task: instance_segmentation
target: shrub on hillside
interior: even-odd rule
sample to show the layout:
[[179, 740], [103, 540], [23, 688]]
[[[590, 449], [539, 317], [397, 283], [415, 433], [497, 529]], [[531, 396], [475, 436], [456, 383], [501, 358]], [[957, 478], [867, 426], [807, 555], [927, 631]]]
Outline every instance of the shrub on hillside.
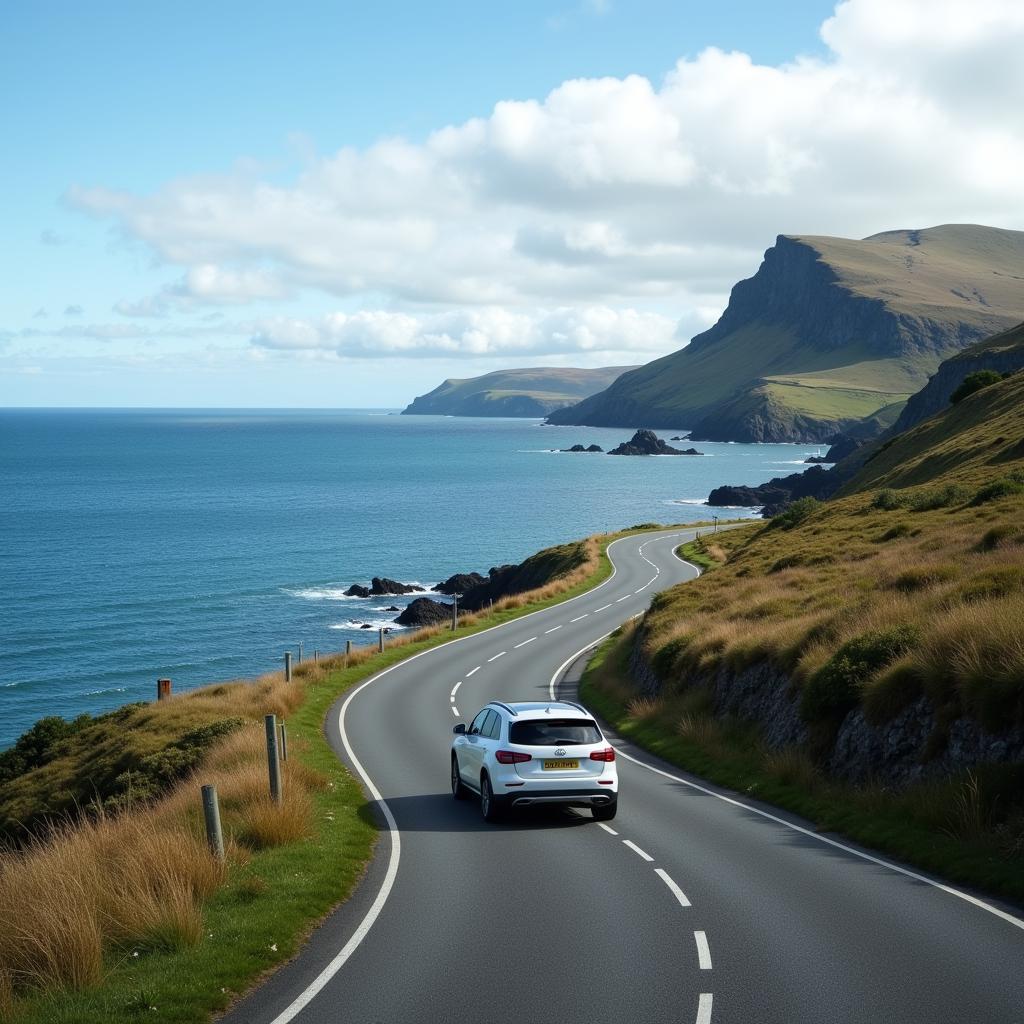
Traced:
[[878, 492], [872, 502], [870, 507], [874, 509], [889, 511], [893, 511], [905, 507], [907, 503], [906, 496], [901, 494], [892, 488], [884, 488]]
[[957, 404], [970, 395], [1004, 379], [1002, 374], [992, 370], [985, 369], [973, 372], [967, 375], [959, 386], [955, 389], [950, 398], [951, 404]]
[[1024, 471], [1017, 471], [997, 479], [979, 489], [970, 502], [971, 506], [977, 506], [1009, 496], [1024, 494]]
[[780, 528], [784, 530], [790, 530], [807, 520], [811, 516], [822, 506], [822, 502], [812, 497], [804, 497], [793, 502], [769, 521], [768, 529]]
[[800, 704], [801, 715], [806, 722], [838, 722], [859, 703], [862, 685], [875, 673], [888, 665], [918, 643], [920, 638], [918, 631], [913, 627], [902, 625], [891, 629], [868, 632], [844, 644], [828, 662], [812, 676], [802, 690]]
[[46, 763], [52, 759], [60, 742], [72, 736], [94, 720], [85, 713], [70, 722], [59, 716], [50, 716], [42, 718], [20, 736], [13, 746], [0, 754], [0, 785]]

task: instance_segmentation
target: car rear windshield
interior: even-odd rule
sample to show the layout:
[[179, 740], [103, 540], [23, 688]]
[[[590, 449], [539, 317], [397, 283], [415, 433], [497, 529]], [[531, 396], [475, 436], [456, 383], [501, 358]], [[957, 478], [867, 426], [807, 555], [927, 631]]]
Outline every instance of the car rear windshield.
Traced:
[[515, 721], [510, 725], [509, 740], [514, 744], [537, 746], [591, 744], [600, 742], [601, 735], [594, 721], [583, 719], [571, 719], [565, 720], [545, 718], [537, 720]]

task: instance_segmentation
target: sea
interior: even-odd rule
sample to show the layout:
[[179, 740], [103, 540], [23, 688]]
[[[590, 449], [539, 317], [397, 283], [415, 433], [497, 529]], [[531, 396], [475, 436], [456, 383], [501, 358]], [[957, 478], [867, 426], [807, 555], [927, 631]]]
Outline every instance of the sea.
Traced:
[[[699, 443], [700, 457], [615, 457], [554, 451], [579, 443], [610, 448], [631, 437], [631, 430], [544, 426], [538, 420], [400, 416], [396, 410], [30, 410], [0, 409], [0, 747], [7, 747], [40, 716], [97, 714], [125, 703], [154, 698], [157, 678], [171, 678], [175, 693], [211, 682], [255, 675], [282, 667], [284, 653], [332, 652], [352, 643], [376, 642], [378, 627], [397, 628], [390, 605], [404, 606], [410, 598], [345, 598], [345, 589], [379, 575], [428, 587], [451, 575], [520, 560], [543, 547], [643, 522], [686, 523], [716, 515], [753, 515], [754, 511], [708, 508], [703, 502], [714, 485], [755, 484], [797, 469], [816, 446]], [[658, 431], [666, 440], [681, 431]]]

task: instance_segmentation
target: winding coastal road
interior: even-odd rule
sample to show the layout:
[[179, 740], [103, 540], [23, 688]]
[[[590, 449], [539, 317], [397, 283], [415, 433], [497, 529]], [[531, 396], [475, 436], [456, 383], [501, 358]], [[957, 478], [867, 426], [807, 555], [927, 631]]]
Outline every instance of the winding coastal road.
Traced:
[[589, 1022], [795, 1024], [1024, 1023], [1024, 921], [1019, 910], [949, 887], [832, 836], [817, 834], [800, 819], [704, 783], [608, 734], [619, 753], [619, 816], [609, 825], [594, 823], [588, 811], [546, 808], [516, 814], [505, 825], [484, 824], [476, 801], [454, 802], [449, 791], [449, 748], [453, 723], [469, 720], [490, 699], [529, 700], [572, 695], [587, 650], [647, 605], [655, 592], [698, 575], [672, 551], [694, 534], [690, 529], [624, 537], [609, 548], [616, 572], [607, 582], [578, 598], [418, 655], [378, 675], [341, 698], [328, 717], [328, 739], [362, 780], [386, 829], [366, 876], [351, 899], [328, 918], [297, 957], [235, 1007], [225, 1019], [233, 1024], [416, 1022]]

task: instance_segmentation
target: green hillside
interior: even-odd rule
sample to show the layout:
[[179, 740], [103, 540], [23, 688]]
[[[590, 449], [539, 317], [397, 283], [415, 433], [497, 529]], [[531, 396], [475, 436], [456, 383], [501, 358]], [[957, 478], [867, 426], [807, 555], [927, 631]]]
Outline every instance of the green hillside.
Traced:
[[720, 321], [681, 350], [622, 376], [608, 390], [549, 417], [553, 423], [692, 429], [694, 439], [717, 440], [822, 442], [872, 416], [879, 416], [879, 428], [893, 423], [907, 399], [925, 384], [942, 360], [978, 340], [1010, 327], [1024, 318], [1024, 233], [972, 225], [948, 225], [927, 230], [889, 232], [859, 241], [818, 236], [780, 236], [753, 278], [737, 283]]
[[463, 379], [449, 379], [428, 394], [418, 397], [403, 411], [403, 415], [493, 416], [540, 417], [575, 403], [606, 388], [623, 373], [636, 367], [620, 366], [593, 369], [546, 367], [495, 371], [479, 377]]
[[799, 812], [825, 831], [837, 831], [954, 879], [1024, 899], [1024, 371], [974, 392], [914, 429], [880, 446], [838, 498], [824, 503], [803, 499], [769, 522], [706, 535], [692, 553], [708, 569], [700, 579], [658, 594], [642, 621], [605, 650], [585, 680], [583, 695], [626, 735], [690, 770]]

